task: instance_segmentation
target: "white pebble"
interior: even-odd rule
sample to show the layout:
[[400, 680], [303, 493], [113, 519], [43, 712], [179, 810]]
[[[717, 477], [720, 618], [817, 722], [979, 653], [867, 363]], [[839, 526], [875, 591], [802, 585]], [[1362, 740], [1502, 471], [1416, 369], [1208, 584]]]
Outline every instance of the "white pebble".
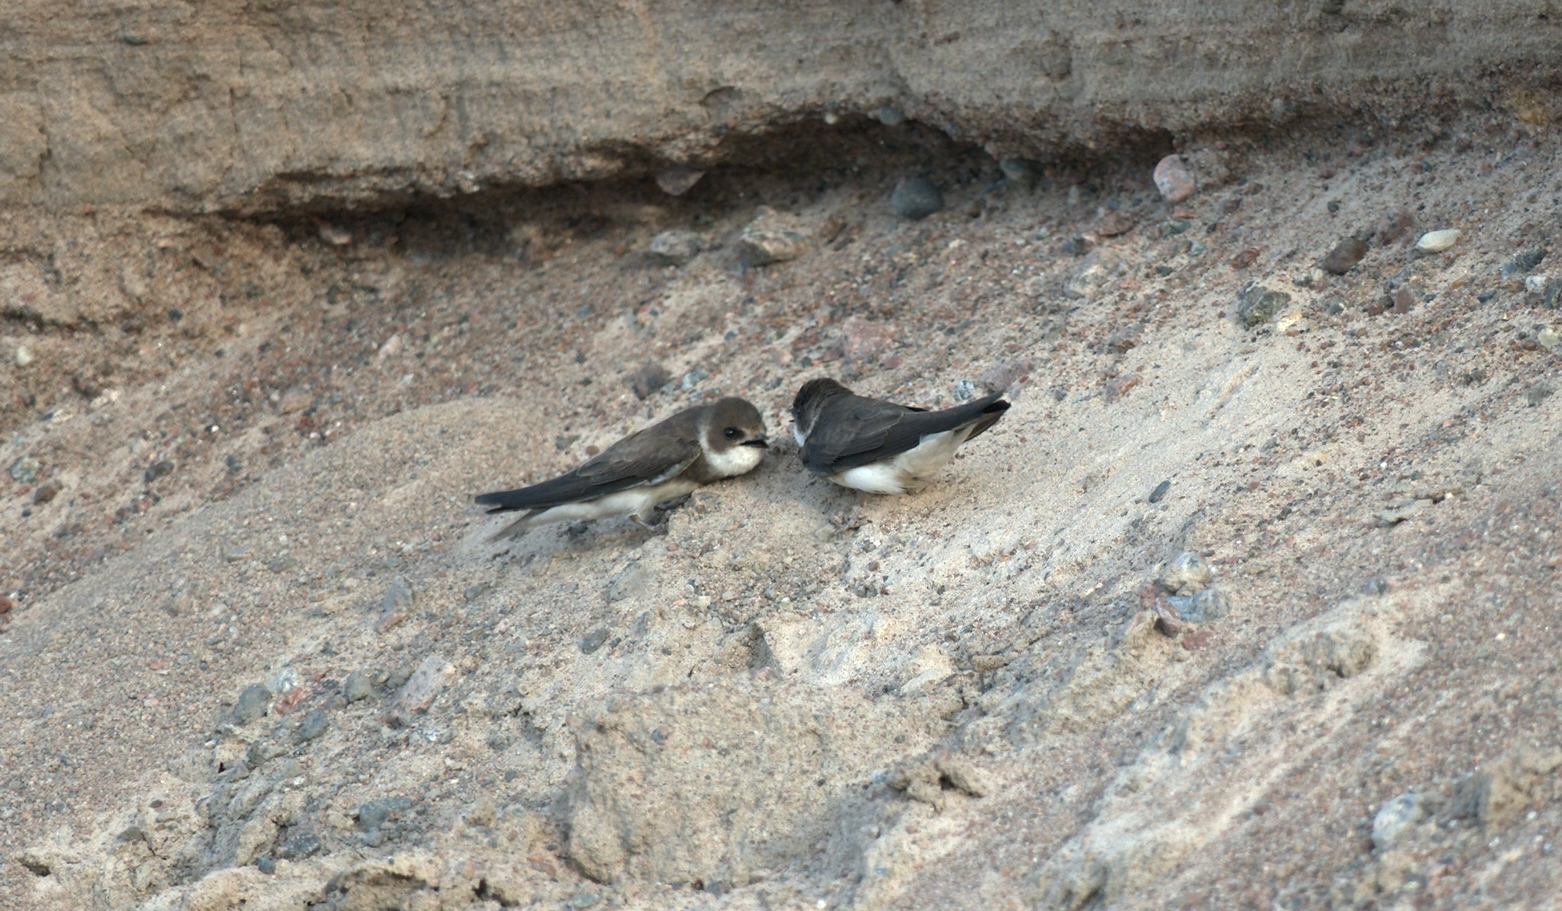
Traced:
[[1458, 229], [1446, 229], [1426, 233], [1417, 241], [1416, 248], [1423, 252], [1442, 252], [1452, 247], [1457, 242], [1462, 232]]
[[26, 346], [20, 346], [16, 349], [15, 356], [15, 362], [20, 367], [25, 367], [34, 361], [34, 356]]

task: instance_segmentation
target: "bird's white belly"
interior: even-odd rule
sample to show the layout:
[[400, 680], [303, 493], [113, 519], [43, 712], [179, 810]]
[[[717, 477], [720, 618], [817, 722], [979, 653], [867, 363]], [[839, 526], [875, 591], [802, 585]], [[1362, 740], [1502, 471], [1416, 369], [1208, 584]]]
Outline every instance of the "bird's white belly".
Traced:
[[551, 508], [529, 519], [528, 526], [559, 522], [585, 521], [624, 515], [631, 515], [647, 520], [656, 504], [678, 498], [694, 491], [699, 486], [691, 480], [675, 479], [659, 485], [633, 488], [592, 500], [565, 504]]
[[971, 429], [970, 425], [948, 431], [924, 436], [917, 446], [892, 458], [846, 470], [830, 477], [837, 484], [872, 493], [903, 495], [914, 480], [925, 477], [946, 465], [952, 460], [958, 448], [968, 436]]

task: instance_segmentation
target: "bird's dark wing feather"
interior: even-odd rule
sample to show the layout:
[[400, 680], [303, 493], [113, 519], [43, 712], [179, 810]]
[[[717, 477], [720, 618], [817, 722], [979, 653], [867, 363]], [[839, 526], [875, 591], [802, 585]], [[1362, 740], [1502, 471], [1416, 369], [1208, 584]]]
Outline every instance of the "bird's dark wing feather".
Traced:
[[990, 427], [1008, 406], [999, 393], [949, 409], [931, 412], [858, 396], [837, 403], [821, 418], [800, 454], [806, 467], [816, 475], [826, 476], [893, 457], [916, 447], [925, 436], [951, 430], [973, 422], [982, 422], [976, 434]]
[[529, 509], [538, 510], [573, 502], [595, 499], [637, 487], [658, 484], [676, 477], [691, 466], [701, 455], [700, 445], [694, 436], [670, 439], [663, 435], [652, 446], [640, 433], [625, 438], [564, 475], [526, 488], [479, 495], [474, 501], [479, 505], [491, 506], [490, 513]]

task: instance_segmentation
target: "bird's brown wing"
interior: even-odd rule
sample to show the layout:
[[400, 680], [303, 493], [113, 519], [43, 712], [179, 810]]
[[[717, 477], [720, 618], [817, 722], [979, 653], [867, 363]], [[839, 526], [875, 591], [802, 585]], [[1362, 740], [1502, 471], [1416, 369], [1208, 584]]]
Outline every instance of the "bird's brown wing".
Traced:
[[[474, 502], [490, 507], [489, 513], [529, 509], [544, 509], [568, 503], [595, 499], [637, 487], [663, 483], [683, 473], [701, 456], [702, 451], [695, 433], [669, 434], [659, 425], [625, 438], [566, 474], [526, 488], [479, 495]], [[657, 429], [665, 432], [652, 434]]]

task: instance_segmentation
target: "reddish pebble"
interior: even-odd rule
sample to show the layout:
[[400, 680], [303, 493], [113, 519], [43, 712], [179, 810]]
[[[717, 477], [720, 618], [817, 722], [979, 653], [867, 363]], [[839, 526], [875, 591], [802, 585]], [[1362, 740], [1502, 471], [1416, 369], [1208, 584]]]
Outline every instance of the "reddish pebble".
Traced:
[[1255, 249], [1249, 248], [1243, 250], [1232, 259], [1231, 266], [1234, 270], [1241, 270], [1253, 264], [1259, 256], [1259, 251]]
[[277, 700], [272, 707], [273, 712], [280, 715], [288, 714], [297, 708], [304, 700], [307, 694], [303, 687], [295, 687]]
[[1123, 397], [1132, 388], [1141, 382], [1141, 378], [1136, 373], [1120, 376], [1106, 383], [1106, 397], [1109, 402], [1113, 402]]
[[1192, 176], [1183, 160], [1177, 155], [1171, 155], [1162, 159], [1154, 169], [1153, 179], [1163, 198], [1172, 203], [1180, 202], [1192, 195], [1196, 187]]
[[595, 456], [600, 452], [600, 448], [595, 445], [588, 445], [585, 451], [588, 456]]
[[14, 602], [8, 597], [0, 594], [0, 614], [5, 614], [10, 612], [15, 607]]

